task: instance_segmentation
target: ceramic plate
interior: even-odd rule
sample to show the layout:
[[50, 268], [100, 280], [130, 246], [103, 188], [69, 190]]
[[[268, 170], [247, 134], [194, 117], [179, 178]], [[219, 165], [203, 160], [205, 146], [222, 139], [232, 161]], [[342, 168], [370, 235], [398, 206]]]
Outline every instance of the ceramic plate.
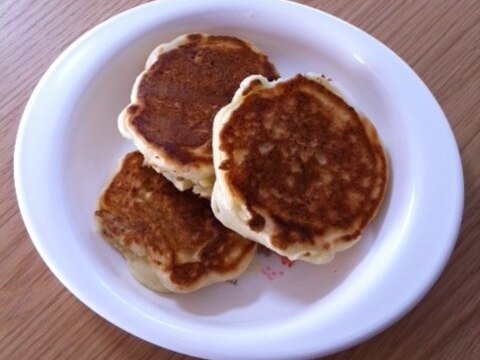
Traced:
[[[205, 358], [249, 359], [311, 357], [335, 352], [364, 340], [391, 324], [415, 305], [431, 287], [444, 267], [455, 243], [463, 208], [463, 178], [458, 150], [447, 120], [427, 87], [403, 61], [384, 45], [355, 27], [330, 15], [298, 4], [274, 0], [212, 1], [171, 1], [149, 3], [116, 16], [83, 35], [58, 58], [40, 81], [29, 101], [20, 125], [15, 152], [15, 181], [21, 212], [32, 240], [47, 265], [70, 291], [94, 311], [117, 326], [149, 342], [183, 353]], [[385, 202], [377, 218], [366, 230], [363, 240], [352, 249], [338, 255], [330, 265], [284, 264], [279, 257], [258, 255], [251, 269], [235, 283], [218, 284], [188, 295], [159, 295], [144, 288], [131, 277], [124, 260], [95, 231], [93, 215], [100, 190], [114, 170], [118, 161], [133, 146], [117, 132], [116, 117], [128, 102], [132, 85], [152, 48], [183, 33], [198, 31], [236, 36], [250, 40], [268, 54], [284, 77], [305, 71], [327, 74], [353, 105], [365, 113], [375, 125], [387, 149], [391, 171], [391, 180]]]

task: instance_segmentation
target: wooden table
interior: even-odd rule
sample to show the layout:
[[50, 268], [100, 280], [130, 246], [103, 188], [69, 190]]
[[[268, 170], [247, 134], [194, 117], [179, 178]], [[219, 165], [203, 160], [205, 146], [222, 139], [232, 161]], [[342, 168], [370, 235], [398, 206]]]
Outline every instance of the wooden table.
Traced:
[[[311, 0], [304, 3], [331, 13], [356, 25], [385, 43], [407, 61], [423, 79], [437, 98], [448, 118], [455, 134], [462, 156], [465, 180], [465, 207], [463, 223], [457, 245], [445, 271], [434, 287], [417, 307], [389, 329], [362, 344], [327, 358], [337, 359], [480, 359], [480, 72], [480, 2], [476, 0], [457, 1], [397, 0], [343, 0], [337, 1]], [[144, 2], [140, 0], [83, 1], [65, 0], [1, 0], [0, 8], [0, 236], [0, 359], [56, 358], [185, 359], [189, 357], [151, 345], [115, 327], [95, 314], [70, 294], [50, 272], [35, 250], [24, 227], [16, 200], [13, 179], [13, 153], [15, 137], [22, 112], [36, 83], [52, 62], [73, 40], [90, 28], [115, 14]]]

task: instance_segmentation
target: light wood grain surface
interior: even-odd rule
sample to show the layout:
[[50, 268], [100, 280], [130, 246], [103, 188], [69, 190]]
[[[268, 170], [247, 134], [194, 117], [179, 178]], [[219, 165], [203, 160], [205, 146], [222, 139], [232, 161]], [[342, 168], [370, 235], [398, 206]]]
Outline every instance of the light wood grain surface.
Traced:
[[[333, 14], [365, 30], [392, 48], [421, 76], [438, 100], [449, 119], [461, 152], [465, 179], [465, 206], [463, 223], [457, 245], [444, 273], [421, 303], [394, 325], [366, 342], [340, 353], [329, 356], [328, 360], [353, 359], [480, 359], [480, 54], [480, 2], [476, 0], [463, 1], [391, 0], [311, 0], [304, 3]], [[0, 359], [77, 359], [190, 359], [186, 356], [149, 344], [115, 327], [92, 312], [66, 290], [47, 268], [32, 245], [18, 210], [13, 181], [13, 154], [15, 138], [23, 109], [36, 83], [55, 58], [82, 33], [113, 15], [144, 2], [139, 0], [76, 1], [72, 0], [0, 0], [0, 298]]]

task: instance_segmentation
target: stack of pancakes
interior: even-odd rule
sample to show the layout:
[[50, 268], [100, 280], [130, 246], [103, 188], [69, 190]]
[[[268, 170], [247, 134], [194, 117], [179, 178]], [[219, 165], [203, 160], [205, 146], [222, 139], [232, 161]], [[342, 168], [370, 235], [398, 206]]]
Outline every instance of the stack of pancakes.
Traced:
[[155, 291], [189, 292], [213, 283], [236, 278], [247, 268], [253, 257], [258, 243], [291, 260], [303, 260], [314, 263], [328, 263], [336, 252], [349, 248], [359, 240], [364, 229], [377, 213], [384, 197], [388, 176], [386, 156], [376, 131], [368, 119], [351, 107], [324, 77], [313, 75], [298, 75], [288, 79], [280, 79], [275, 67], [259, 49], [249, 42], [233, 37], [189, 33], [156, 48], [148, 58], [145, 71], [140, 74], [134, 85], [130, 103], [120, 115], [118, 121], [121, 134], [132, 140], [138, 150], [125, 156], [118, 171], [101, 195], [96, 213], [97, 222], [104, 237], [125, 256], [134, 276], [142, 283]]

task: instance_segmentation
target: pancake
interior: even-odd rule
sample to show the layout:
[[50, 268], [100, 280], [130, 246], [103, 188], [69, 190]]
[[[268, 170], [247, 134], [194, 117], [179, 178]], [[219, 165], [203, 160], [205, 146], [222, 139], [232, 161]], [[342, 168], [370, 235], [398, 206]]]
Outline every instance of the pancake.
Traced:
[[291, 260], [303, 260], [314, 263], [329, 263], [336, 252], [347, 249], [357, 242], [368, 223], [374, 218], [384, 198], [388, 177], [387, 159], [376, 130], [367, 118], [360, 114], [345, 101], [326, 79], [315, 75], [298, 75], [292, 78], [270, 82], [262, 76], [252, 76], [245, 79], [230, 104], [220, 110], [214, 119], [213, 142], [214, 165], [216, 177], [211, 202], [215, 216], [227, 227]]
[[156, 291], [170, 291], [180, 293], [190, 292], [213, 283], [237, 278], [249, 265], [256, 251], [256, 244], [242, 237], [221, 225], [212, 214], [209, 201], [201, 198], [191, 192], [180, 192], [169, 181], [149, 167], [143, 166], [144, 158], [140, 152], [136, 151], [126, 155], [122, 161], [119, 169], [100, 197], [95, 217], [101, 234], [124, 255], [135, 278], [148, 287]]
[[202, 34], [186, 34], [156, 48], [148, 58], [145, 71], [140, 74], [134, 85], [131, 96], [131, 103], [120, 113], [118, 121], [119, 129], [122, 135], [132, 139], [137, 149], [143, 153], [146, 163], [169, 179], [180, 191], [190, 189], [204, 197], [210, 197], [214, 179], [214, 173], [212, 161], [211, 138], [213, 118], [219, 109], [229, 103], [241, 81], [251, 74], [261, 74], [270, 79], [278, 78], [278, 73], [265, 54], [252, 44], [234, 37]]

